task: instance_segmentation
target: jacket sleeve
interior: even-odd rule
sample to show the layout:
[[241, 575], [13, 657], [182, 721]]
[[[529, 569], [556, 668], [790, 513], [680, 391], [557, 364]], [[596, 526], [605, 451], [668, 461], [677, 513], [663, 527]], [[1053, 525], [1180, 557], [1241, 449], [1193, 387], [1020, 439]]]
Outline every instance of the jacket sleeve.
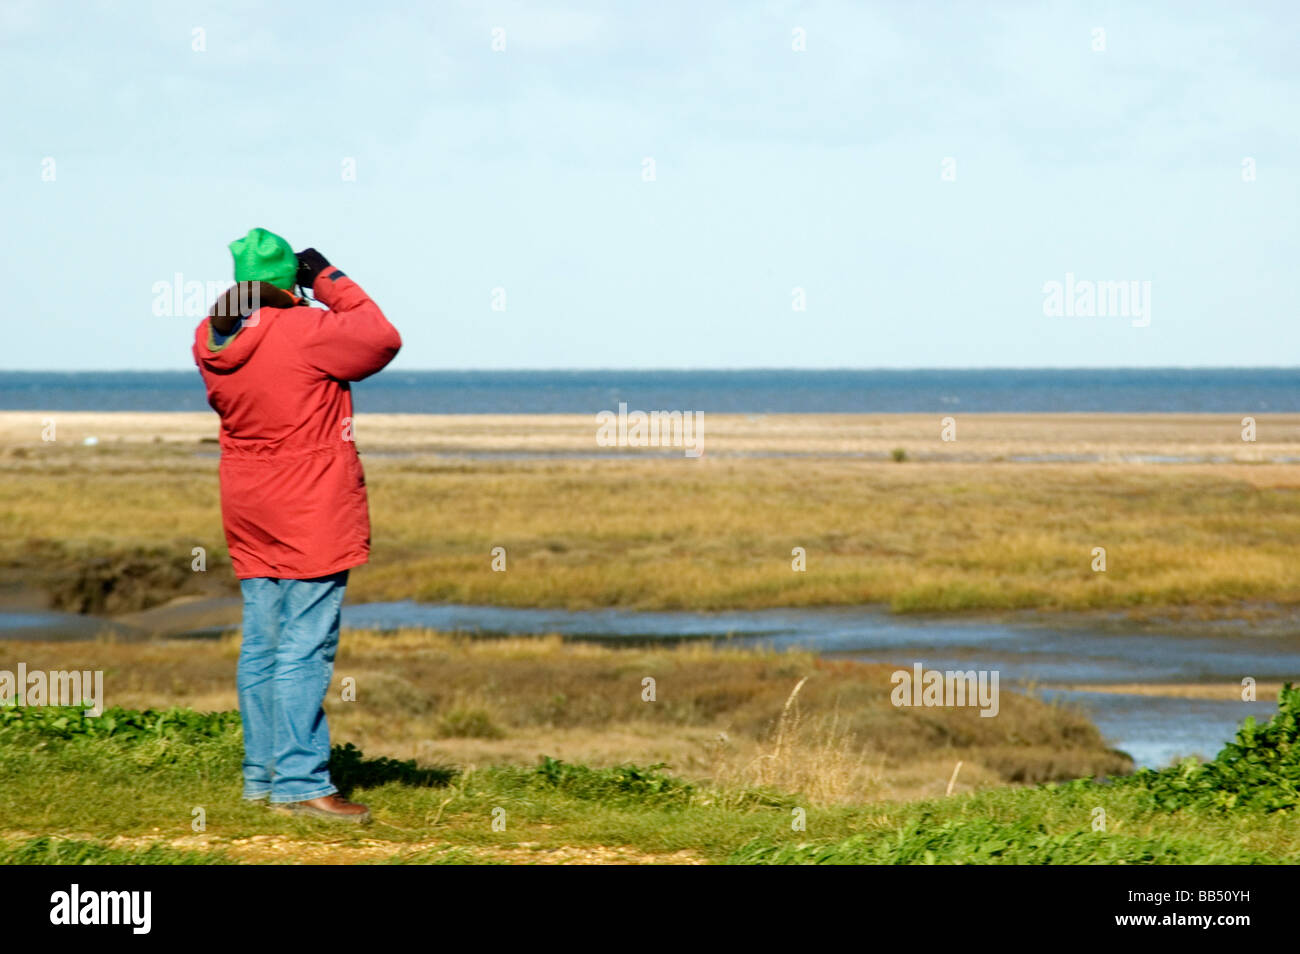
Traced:
[[364, 291], [341, 271], [331, 265], [323, 270], [314, 282], [313, 291], [317, 299], [328, 306], [328, 311], [314, 309], [302, 341], [303, 355], [310, 365], [331, 377], [347, 381], [359, 381], [383, 369], [399, 351], [402, 342], [398, 332]]

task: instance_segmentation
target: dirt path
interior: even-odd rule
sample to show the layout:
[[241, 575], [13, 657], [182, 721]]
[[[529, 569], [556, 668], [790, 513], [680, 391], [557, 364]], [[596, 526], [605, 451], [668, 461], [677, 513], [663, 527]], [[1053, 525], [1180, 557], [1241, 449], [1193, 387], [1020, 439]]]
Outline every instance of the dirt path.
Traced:
[[[688, 851], [659, 855], [646, 853], [627, 846], [543, 846], [536, 842], [519, 842], [498, 847], [455, 845], [443, 840], [417, 842], [391, 841], [380, 838], [358, 838], [305, 840], [284, 835], [258, 835], [241, 838], [228, 838], [208, 833], [167, 838], [160, 834], [156, 836], [118, 836], [102, 842], [110, 848], [142, 850], [159, 844], [181, 851], [201, 852], [220, 851], [242, 863], [273, 864], [354, 865], [410, 858], [416, 863], [432, 863], [444, 856], [447, 862], [556, 865], [653, 864], [702, 865], [707, 861]], [[44, 835], [26, 831], [0, 831], [0, 840], [20, 842]], [[54, 839], [103, 840], [92, 833], [61, 833], [45, 835]]]

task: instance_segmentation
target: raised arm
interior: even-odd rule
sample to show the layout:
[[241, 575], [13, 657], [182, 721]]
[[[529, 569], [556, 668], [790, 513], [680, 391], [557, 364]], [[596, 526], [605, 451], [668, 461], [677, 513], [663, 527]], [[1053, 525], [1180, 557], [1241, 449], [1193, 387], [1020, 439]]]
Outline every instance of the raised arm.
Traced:
[[[402, 343], [399, 333], [369, 296], [339, 269], [326, 263], [317, 271], [299, 272], [308, 281], [317, 299], [329, 307], [327, 312], [314, 309], [302, 334], [303, 355], [309, 364], [329, 376], [347, 381], [359, 381], [383, 369], [399, 351]], [[300, 261], [307, 254], [299, 253]], [[317, 254], [319, 261], [325, 260]]]

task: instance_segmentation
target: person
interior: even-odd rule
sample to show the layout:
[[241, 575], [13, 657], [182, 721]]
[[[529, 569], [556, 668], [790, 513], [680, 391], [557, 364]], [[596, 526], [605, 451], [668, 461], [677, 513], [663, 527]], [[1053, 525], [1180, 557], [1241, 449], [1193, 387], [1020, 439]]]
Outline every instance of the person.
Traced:
[[[366, 484], [352, 434], [353, 405], [350, 385], [382, 370], [402, 347], [399, 333], [362, 289], [312, 247], [295, 254], [283, 237], [255, 228], [231, 244], [236, 284], [219, 298], [195, 332], [193, 355], [206, 387], [209, 404], [220, 417], [220, 494], [224, 533], [243, 598], [243, 632], [237, 670], [237, 689], [244, 734], [243, 797], [289, 812], [348, 822], [369, 821], [369, 809], [340, 795], [329, 774], [330, 738], [323, 702], [331, 680], [340, 627], [340, 610], [350, 569], [368, 561], [370, 532]], [[293, 291], [295, 284], [327, 308], [314, 307]]]

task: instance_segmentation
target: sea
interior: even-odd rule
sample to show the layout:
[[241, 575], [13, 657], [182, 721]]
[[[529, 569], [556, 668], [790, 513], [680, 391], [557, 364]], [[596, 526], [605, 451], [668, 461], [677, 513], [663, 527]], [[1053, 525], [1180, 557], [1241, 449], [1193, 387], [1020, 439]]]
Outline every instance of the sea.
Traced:
[[[387, 371], [353, 386], [356, 409], [362, 412], [463, 414], [593, 413], [626, 403], [631, 410], [676, 410], [718, 413], [904, 413], [965, 412], [1257, 413], [1300, 412], [1300, 368], [1265, 368], [800, 370], [796, 369], [711, 370], [545, 370]], [[65, 411], [196, 411], [208, 408], [197, 370], [166, 372], [54, 372], [0, 371], [0, 410]]]

